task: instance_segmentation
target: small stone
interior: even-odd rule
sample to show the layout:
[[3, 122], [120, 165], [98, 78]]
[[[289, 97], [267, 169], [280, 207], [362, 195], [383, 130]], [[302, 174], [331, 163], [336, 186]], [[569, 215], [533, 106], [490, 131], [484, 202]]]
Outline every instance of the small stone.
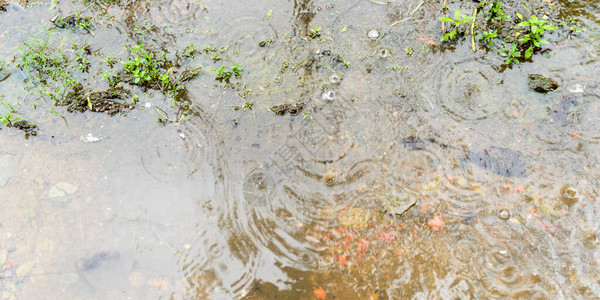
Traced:
[[572, 93], [583, 93], [584, 91], [584, 89], [582, 85], [580, 84], [576, 84], [571, 88], [568, 90]]
[[55, 185], [51, 187], [47, 194], [48, 198], [65, 202], [68, 200], [66, 196], [73, 194], [79, 189], [75, 186], [65, 182], [60, 182]]
[[55, 185], [55, 186], [63, 191], [68, 195], [73, 194], [78, 190], [78, 187], [75, 186], [65, 182], [60, 182]]
[[91, 143], [100, 141], [100, 138], [94, 136], [90, 133], [88, 133], [84, 138], [83, 134], [80, 138], [80, 140], [84, 141], [86, 143]]
[[147, 101], [144, 105], [145, 108], [151, 108], [152, 107], [152, 103], [148, 102]]
[[368, 32], [368, 37], [372, 39], [376, 39], [377, 38], [381, 35], [380, 34], [377, 30], [373, 29]]
[[66, 195], [66, 193], [55, 186], [51, 187], [47, 194], [48, 197], [51, 198], [58, 198], [65, 197]]
[[559, 87], [558, 83], [550, 78], [544, 76], [539, 74], [530, 74], [528, 75], [529, 81], [529, 87], [530, 89], [540, 93], [547, 93], [555, 90]]
[[390, 214], [401, 215], [403, 214], [416, 204], [416, 197], [410, 194], [406, 193], [398, 193], [394, 192], [390, 195], [384, 196], [376, 199], [376, 201], [386, 212]]
[[339, 219], [340, 225], [347, 227], [353, 227], [359, 229], [365, 228], [368, 224], [367, 216], [364, 211], [359, 208], [355, 207], [344, 212], [344, 213]]
[[35, 265], [35, 263], [34, 261], [30, 261], [20, 265], [16, 270], [16, 276], [20, 278], [24, 277], [30, 274], [32, 270]]

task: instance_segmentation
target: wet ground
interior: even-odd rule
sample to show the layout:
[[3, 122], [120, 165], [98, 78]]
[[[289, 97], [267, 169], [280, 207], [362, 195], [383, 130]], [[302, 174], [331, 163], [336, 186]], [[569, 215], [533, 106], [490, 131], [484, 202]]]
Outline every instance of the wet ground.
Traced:
[[[506, 1], [501, 5], [510, 17], [498, 28], [514, 40], [516, 14], [545, 16], [558, 30], [543, 35], [549, 44], [535, 50], [531, 58], [508, 65], [498, 53], [502, 40], [491, 48], [468, 34], [470, 23], [461, 25], [467, 34], [448, 42], [439, 42], [452, 26], [442, 25], [443, 7], [472, 16], [477, 3], [465, 1], [237, 1], [94, 1], [24, 1], [8, 3], [0, 13], [0, 113], [10, 120], [0, 131], [0, 295], [2, 299], [64, 298], [71, 299], [316, 299], [468, 299], [472, 298], [587, 299], [600, 298], [600, 234], [599, 175], [600, 112], [598, 4], [593, 1]], [[161, 77], [134, 76], [135, 58], [155, 61]], [[529, 84], [531, 74], [542, 74], [551, 88], [537, 89]], [[10, 126], [17, 118], [36, 125], [35, 133]], [[482, 27], [485, 10], [481, 9], [474, 24]], [[114, 95], [115, 87], [128, 90]]]

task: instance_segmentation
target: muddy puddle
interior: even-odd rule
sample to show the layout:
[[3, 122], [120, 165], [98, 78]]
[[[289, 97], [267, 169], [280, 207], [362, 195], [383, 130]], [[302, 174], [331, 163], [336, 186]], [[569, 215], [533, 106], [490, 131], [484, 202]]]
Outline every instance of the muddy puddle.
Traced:
[[164, 299], [591, 299], [600, 297], [600, 209], [598, 192], [600, 159], [599, 6], [595, 1], [359, 1], [128, 1], [88, 0], [84, 1], [0, 1], [0, 283], [1, 299], [18, 299]]

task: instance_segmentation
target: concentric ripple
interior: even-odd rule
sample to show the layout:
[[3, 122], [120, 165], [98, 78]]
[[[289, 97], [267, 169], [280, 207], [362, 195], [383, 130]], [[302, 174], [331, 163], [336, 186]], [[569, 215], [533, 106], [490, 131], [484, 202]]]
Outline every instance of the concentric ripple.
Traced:
[[461, 121], [480, 120], [485, 119], [496, 114], [501, 106], [499, 103], [506, 102], [506, 98], [510, 92], [507, 88], [500, 85], [503, 75], [494, 70], [491, 66], [482, 64], [475, 60], [466, 60], [440, 68], [440, 71], [433, 78], [433, 83], [438, 92], [436, 101], [454, 120]]

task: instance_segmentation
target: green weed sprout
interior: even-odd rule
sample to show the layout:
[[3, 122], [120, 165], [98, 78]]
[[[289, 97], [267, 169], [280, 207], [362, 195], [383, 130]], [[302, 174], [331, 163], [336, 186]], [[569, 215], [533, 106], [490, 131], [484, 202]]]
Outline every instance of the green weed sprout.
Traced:
[[459, 32], [460, 34], [459, 27], [462, 23], [466, 23], [474, 18], [471, 16], [462, 16], [460, 10], [456, 10], [455, 12], [454, 10], [454, 19], [451, 18], [446, 16], [440, 17], [441, 21], [450, 23], [454, 25], [454, 27], [452, 31], [445, 34], [442, 39], [442, 42], [448, 39], [448, 40], [452, 40]]
[[541, 38], [546, 31], [554, 31], [558, 29], [555, 26], [547, 24], [547, 20], [540, 20], [534, 15], [529, 18], [529, 20], [524, 20], [522, 14], [517, 14], [517, 17], [523, 21], [516, 25], [516, 27], [525, 27], [527, 31], [523, 35], [520, 41], [524, 48], [528, 47], [523, 58], [528, 59], [533, 55], [534, 48], [541, 48], [541, 44], [549, 44], [549, 42]]

